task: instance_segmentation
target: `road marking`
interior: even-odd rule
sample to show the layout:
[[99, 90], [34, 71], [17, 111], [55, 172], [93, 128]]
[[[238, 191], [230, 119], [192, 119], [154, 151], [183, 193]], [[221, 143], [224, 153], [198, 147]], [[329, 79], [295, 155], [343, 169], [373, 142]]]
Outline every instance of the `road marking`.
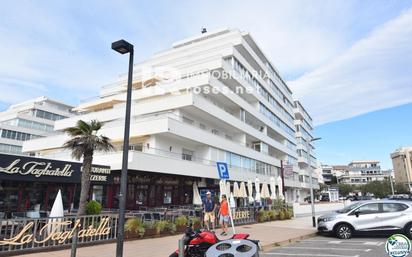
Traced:
[[[326, 248], [329, 250], [346, 251], [363, 251], [367, 252], [371, 250], [372, 249], [365, 249], [357, 248], [359, 249], [352, 248], [348, 249], [342, 248]], [[296, 247], [290, 246], [292, 247], [285, 246], [287, 247], [283, 247], [280, 249], [302, 249], [319, 250], [325, 250], [325, 248], [317, 247]]]
[[307, 256], [324, 257], [359, 257], [359, 255], [341, 255], [323, 254], [306, 254], [308, 253], [303, 254], [285, 253], [272, 253], [268, 252], [270, 253], [263, 253], [263, 255], [272, 255], [289, 256]]
[[341, 241], [329, 241], [328, 244], [340, 244], [343, 242]]
[[372, 242], [368, 241], [363, 243], [365, 244], [363, 245], [367, 245], [376, 246], [381, 242]]

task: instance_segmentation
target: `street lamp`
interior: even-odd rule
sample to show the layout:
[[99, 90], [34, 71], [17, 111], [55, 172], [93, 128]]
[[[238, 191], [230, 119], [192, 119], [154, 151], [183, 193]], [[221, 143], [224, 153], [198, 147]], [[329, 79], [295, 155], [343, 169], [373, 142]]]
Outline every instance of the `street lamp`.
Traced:
[[310, 168], [311, 163], [310, 156], [310, 152], [309, 143], [315, 141], [322, 139], [319, 137], [315, 138], [313, 138], [308, 141], [307, 144], [308, 163], [308, 166], [310, 170], [310, 193], [311, 203], [312, 221], [313, 227], [316, 227], [316, 222], [315, 211], [314, 200], [313, 181], [312, 174], [313, 176], [313, 169]]
[[123, 152], [122, 165], [121, 178], [119, 200], [119, 212], [118, 229], [117, 236], [116, 257], [123, 257], [124, 226], [125, 220], [126, 190], [127, 186], [128, 159], [129, 142], [130, 124], [131, 102], [132, 87], [133, 65], [133, 60], [134, 52], [133, 45], [128, 42], [124, 40], [118, 40], [120, 41], [113, 42], [111, 46], [112, 49], [121, 54], [129, 53], [129, 64], [128, 75], [126, 105], [125, 126], [124, 133]]

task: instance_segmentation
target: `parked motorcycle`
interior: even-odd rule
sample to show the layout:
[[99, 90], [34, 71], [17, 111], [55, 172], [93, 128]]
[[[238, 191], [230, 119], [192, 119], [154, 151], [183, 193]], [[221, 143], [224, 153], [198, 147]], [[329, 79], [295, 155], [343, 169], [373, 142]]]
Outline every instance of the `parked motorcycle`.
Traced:
[[[215, 234], [216, 233], [207, 230], [195, 232], [190, 224], [186, 229], [185, 233], [183, 237], [184, 253], [184, 257], [204, 257], [208, 249], [213, 245], [221, 241]], [[240, 233], [232, 235], [231, 239], [246, 239], [254, 243], [259, 247], [259, 240], [254, 240], [248, 239], [250, 235], [245, 233]], [[178, 249], [168, 257], [179, 257], [179, 249]]]

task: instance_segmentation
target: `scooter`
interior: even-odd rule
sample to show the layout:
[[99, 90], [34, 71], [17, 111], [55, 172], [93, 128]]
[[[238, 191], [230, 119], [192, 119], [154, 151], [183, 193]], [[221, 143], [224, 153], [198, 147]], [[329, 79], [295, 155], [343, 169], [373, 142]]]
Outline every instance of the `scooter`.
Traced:
[[[216, 233], [207, 230], [195, 232], [190, 224], [186, 229], [185, 233], [182, 239], [184, 247], [184, 257], [204, 257], [208, 249], [213, 245], [221, 241], [215, 234]], [[245, 233], [239, 233], [234, 235], [229, 239], [245, 239], [249, 240], [254, 243], [259, 247], [259, 240], [254, 240], [248, 239], [250, 235]], [[178, 249], [168, 257], [179, 257], [179, 249]]]

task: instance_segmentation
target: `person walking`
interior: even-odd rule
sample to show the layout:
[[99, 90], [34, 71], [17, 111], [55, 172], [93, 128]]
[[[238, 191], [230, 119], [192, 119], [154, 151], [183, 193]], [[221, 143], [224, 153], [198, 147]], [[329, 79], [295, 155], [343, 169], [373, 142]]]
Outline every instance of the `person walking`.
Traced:
[[226, 195], [224, 194], [223, 193], [222, 198], [219, 210], [219, 218], [220, 224], [222, 228], [222, 232], [221, 235], [226, 236], [227, 234], [229, 218], [229, 207]]
[[215, 228], [215, 215], [216, 207], [217, 207], [214, 201], [211, 196], [211, 192], [209, 190], [206, 194], [206, 198], [203, 203], [204, 217], [204, 222], [206, 226], [207, 230], [210, 230], [209, 222], [210, 222], [212, 226], [212, 230], [216, 229]]

